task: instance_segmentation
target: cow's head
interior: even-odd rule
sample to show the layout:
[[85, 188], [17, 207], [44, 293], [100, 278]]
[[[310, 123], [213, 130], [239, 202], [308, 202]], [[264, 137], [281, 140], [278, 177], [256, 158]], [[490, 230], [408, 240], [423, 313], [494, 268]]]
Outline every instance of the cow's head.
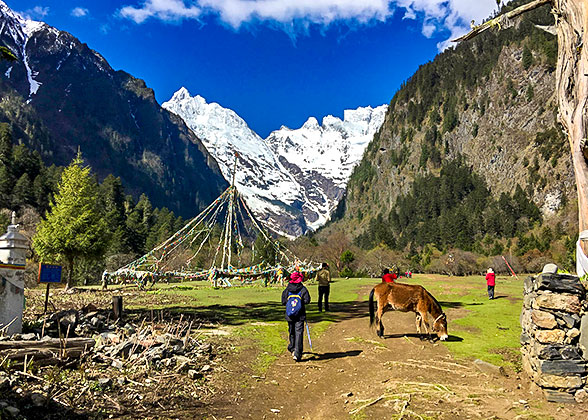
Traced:
[[436, 318], [433, 324], [433, 332], [435, 332], [439, 338], [439, 339], [443, 341], [447, 339], [448, 338], [447, 327], [447, 318], [445, 313], [442, 313], [441, 315]]

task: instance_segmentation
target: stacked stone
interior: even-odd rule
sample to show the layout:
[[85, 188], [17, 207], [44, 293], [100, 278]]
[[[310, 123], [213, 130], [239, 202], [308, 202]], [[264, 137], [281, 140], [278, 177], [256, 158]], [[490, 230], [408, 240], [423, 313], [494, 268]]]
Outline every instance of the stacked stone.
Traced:
[[524, 285], [524, 300], [521, 318], [522, 333], [521, 338], [523, 368], [532, 380], [543, 389], [548, 401], [559, 402], [573, 402], [585, 399], [588, 370], [585, 357], [582, 353], [580, 342], [581, 319], [586, 295], [586, 291], [577, 276], [545, 272], [551, 270], [545, 270], [540, 276], [526, 278]]

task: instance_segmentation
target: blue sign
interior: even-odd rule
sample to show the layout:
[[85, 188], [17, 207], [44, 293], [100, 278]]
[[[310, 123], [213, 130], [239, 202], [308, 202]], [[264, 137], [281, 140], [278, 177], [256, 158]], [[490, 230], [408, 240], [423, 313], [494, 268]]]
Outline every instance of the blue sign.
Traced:
[[44, 264], [40, 264], [39, 269], [39, 283], [60, 283], [62, 274], [62, 267], [59, 265]]

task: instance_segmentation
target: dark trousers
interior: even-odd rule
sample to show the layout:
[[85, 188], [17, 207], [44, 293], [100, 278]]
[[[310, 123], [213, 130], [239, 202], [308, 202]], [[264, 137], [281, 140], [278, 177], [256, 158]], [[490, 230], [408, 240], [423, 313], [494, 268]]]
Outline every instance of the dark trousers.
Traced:
[[325, 311], [329, 311], [329, 300], [330, 286], [326, 285], [328, 286], [318, 286], [318, 307], [319, 311], [322, 311], [322, 307], [323, 297], [324, 296]]
[[488, 291], [488, 295], [490, 299], [494, 299], [494, 292], [495, 286], [492, 286], [488, 285], [487, 287]]
[[299, 360], [301, 359], [303, 351], [303, 342], [304, 320], [297, 320], [295, 321], [288, 321], [289, 335], [289, 340], [288, 351], [292, 353], [293, 352], [295, 357]]

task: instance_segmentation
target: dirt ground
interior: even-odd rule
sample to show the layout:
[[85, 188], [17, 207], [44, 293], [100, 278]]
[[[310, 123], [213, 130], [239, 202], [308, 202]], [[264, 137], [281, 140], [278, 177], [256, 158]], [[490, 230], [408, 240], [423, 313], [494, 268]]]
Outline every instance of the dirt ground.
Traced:
[[[284, 352], [262, 376], [250, 368], [259, 350], [245, 338], [236, 346], [241, 350], [224, 356], [224, 370], [213, 378], [214, 396], [208, 399], [201, 415], [206, 418], [217, 419], [394, 419], [588, 419], [588, 404], [566, 405], [547, 402], [539, 389], [532, 385], [524, 375], [507, 369], [507, 377], [488, 375], [477, 370], [471, 360], [455, 360], [443, 344], [420, 340], [415, 333], [414, 314], [390, 312], [384, 316], [385, 336], [380, 339], [369, 327], [367, 304], [359, 301], [349, 306], [333, 304], [331, 309], [341, 314], [341, 320], [335, 323], [320, 337], [314, 337], [312, 352], [305, 337], [305, 353], [301, 362], [295, 363], [284, 345]], [[448, 319], [458, 316], [448, 309]], [[450, 340], [460, 340], [450, 330]]]

